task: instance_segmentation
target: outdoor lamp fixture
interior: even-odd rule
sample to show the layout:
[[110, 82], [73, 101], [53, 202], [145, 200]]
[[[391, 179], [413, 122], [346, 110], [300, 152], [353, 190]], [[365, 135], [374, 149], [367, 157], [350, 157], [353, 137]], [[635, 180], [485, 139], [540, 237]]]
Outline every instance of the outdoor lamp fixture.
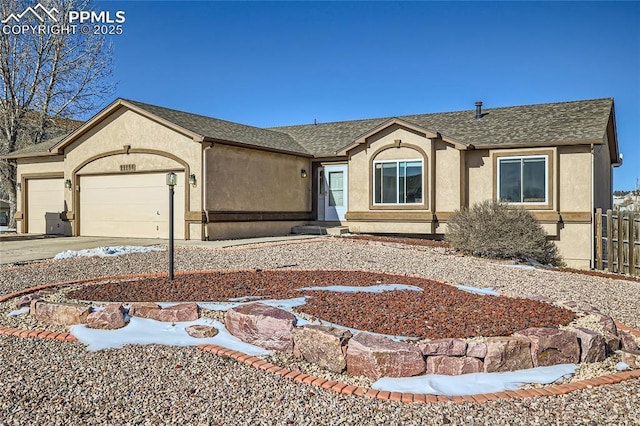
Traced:
[[307, 173], [306, 169], [301, 169], [301, 178], [306, 178], [308, 177], [308, 173]]
[[169, 188], [169, 279], [171, 282], [174, 278], [174, 188], [177, 183], [177, 175], [173, 172], [169, 172], [166, 176], [166, 183]]
[[64, 183], [65, 188], [70, 190], [72, 188], [72, 184], [70, 179], [66, 179]]
[[189, 184], [194, 187], [196, 187], [197, 182], [195, 174], [190, 174], [189, 179]]

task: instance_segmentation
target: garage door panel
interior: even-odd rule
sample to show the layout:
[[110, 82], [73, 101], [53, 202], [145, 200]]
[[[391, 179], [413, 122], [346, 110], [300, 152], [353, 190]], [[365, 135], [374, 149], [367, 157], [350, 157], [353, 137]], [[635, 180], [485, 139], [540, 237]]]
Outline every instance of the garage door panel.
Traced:
[[[47, 228], [47, 213], [52, 213], [56, 214], [65, 211], [64, 196], [64, 180], [61, 178], [53, 178], [51, 179], [29, 179], [26, 185], [28, 193], [27, 196], [27, 213], [28, 219], [27, 228], [27, 232], [31, 233], [46, 234], [59, 234], [64, 233], [64, 228], [60, 226], [61, 222], [56, 215], [49, 215], [49, 225]], [[56, 220], [52, 221], [51, 217], [56, 217]]]
[[[140, 174], [97, 176], [82, 176], [80, 180], [80, 219], [81, 235], [92, 236], [114, 236], [152, 238], [168, 238], [169, 218], [169, 198], [165, 172], [155, 174]], [[176, 238], [184, 238], [184, 173], [178, 173], [178, 184], [175, 189], [174, 207], [175, 211], [174, 229]]]

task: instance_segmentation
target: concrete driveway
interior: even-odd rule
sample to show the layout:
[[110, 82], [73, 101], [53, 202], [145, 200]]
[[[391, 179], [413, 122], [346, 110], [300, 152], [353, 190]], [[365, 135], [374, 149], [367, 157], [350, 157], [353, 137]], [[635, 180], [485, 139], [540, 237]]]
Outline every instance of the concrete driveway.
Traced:
[[[113, 246], [168, 246], [168, 239], [117, 238], [109, 237], [58, 237], [31, 239], [27, 238], [4, 240], [0, 237], [0, 264], [18, 264], [35, 261], [51, 259], [58, 253], [68, 250], [79, 250]], [[318, 238], [320, 236], [306, 235], [288, 235], [290, 236], [256, 238], [220, 241], [180, 240], [175, 241], [176, 247], [193, 247], [220, 248], [243, 245], [271, 242]]]

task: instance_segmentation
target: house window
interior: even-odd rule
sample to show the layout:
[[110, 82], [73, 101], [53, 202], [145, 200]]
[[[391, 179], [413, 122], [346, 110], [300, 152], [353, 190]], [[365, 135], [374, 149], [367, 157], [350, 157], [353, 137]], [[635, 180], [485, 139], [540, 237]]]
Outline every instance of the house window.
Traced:
[[548, 173], [548, 155], [542, 155], [540, 156], [506, 157], [502, 157], [498, 159], [498, 192], [500, 200], [515, 203], [547, 203], [548, 185], [547, 179]]
[[394, 161], [374, 162], [374, 204], [423, 204], [423, 160], [412, 160], [410, 161]]

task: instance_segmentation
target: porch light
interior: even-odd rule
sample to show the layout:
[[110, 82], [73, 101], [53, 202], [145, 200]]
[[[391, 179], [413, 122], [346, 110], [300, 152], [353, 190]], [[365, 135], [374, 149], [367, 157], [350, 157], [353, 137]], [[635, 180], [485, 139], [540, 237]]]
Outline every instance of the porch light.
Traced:
[[308, 177], [308, 173], [307, 173], [306, 169], [301, 169], [301, 178], [306, 178]]
[[173, 188], [177, 183], [177, 175], [173, 172], [168, 172], [166, 176], [166, 184], [171, 188]]
[[21, 191], [22, 187], [21, 188], [21, 183], [19, 182], [17, 183], [16, 184], [16, 189], [17, 191]]
[[72, 184], [70, 179], [66, 179], [64, 183], [64, 186], [65, 188], [70, 190], [72, 188]]
[[188, 181], [191, 186], [195, 187], [197, 183], [196, 176], [195, 174], [190, 174], [189, 179], [189, 181]]

